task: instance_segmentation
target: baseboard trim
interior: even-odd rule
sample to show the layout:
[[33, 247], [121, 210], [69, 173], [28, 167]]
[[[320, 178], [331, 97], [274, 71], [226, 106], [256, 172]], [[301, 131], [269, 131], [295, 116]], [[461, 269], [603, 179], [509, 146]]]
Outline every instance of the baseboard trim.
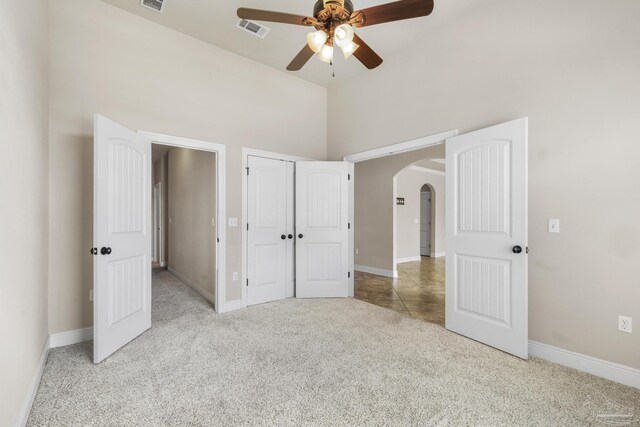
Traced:
[[529, 355], [533, 357], [537, 357], [551, 362], [607, 379], [632, 387], [640, 389], [640, 370], [626, 366], [556, 347], [546, 344], [529, 340]]
[[397, 271], [383, 269], [372, 267], [361, 265], [354, 265], [355, 270], [371, 274], [394, 278], [394, 277], [398, 277]]
[[242, 306], [242, 302], [241, 298], [236, 300], [228, 301], [225, 302], [224, 306], [220, 312], [229, 312], [237, 310], [243, 308]]
[[52, 334], [50, 336], [50, 348], [55, 348], [79, 343], [93, 339], [93, 327], [84, 328]]
[[186, 285], [194, 290], [204, 298], [215, 306], [215, 295], [208, 291], [202, 288], [201, 286], [187, 278], [183, 275], [170, 267], [166, 269], [173, 275]]
[[432, 258], [437, 258], [444, 257], [446, 254], [446, 252], [440, 252], [436, 253], [431, 253], [430, 256]]
[[49, 335], [45, 341], [43, 349], [30, 385], [15, 423], [16, 427], [22, 427], [26, 426], [30, 413], [31, 409], [37, 393], [48, 356], [50, 347], [50, 339]]
[[396, 261], [397, 264], [409, 262], [421, 261], [421, 256], [419, 255], [417, 256], [401, 258], [398, 258]]

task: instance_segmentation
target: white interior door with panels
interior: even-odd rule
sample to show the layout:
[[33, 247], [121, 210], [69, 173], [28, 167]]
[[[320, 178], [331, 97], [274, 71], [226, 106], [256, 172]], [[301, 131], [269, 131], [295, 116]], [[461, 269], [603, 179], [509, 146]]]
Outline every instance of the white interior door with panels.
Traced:
[[319, 162], [301, 161], [296, 164], [296, 297], [301, 298], [326, 297], [348, 297], [351, 280], [349, 238], [350, 221], [349, 212], [349, 196], [351, 163], [345, 162]]
[[528, 358], [527, 203], [528, 178], [527, 157], [528, 121], [524, 118], [452, 138], [446, 140], [447, 199], [446, 252], [446, 328], [522, 358]]
[[247, 223], [247, 239], [248, 243], [247, 264], [247, 305], [255, 305], [294, 296], [294, 207], [293, 203], [294, 169], [294, 162], [249, 156], [247, 168], [248, 177], [247, 194], [248, 198]]
[[430, 256], [431, 252], [431, 192], [426, 192], [422, 191], [420, 195], [420, 254], [423, 256]]
[[151, 142], [147, 138], [100, 115], [95, 115], [94, 130], [94, 247], [92, 251], [94, 258], [94, 363], [98, 363], [151, 327], [151, 169]]

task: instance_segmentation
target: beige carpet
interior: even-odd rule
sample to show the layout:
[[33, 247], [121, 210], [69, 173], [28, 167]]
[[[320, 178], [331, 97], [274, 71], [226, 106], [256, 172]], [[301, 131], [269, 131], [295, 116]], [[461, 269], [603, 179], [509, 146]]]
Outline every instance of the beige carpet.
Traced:
[[640, 391], [539, 360], [525, 362], [422, 321], [404, 317], [392, 311], [352, 299], [288, 300], [218, 315], [213, 313], [208, 303], [166, 272], [154, 274], [154, 327], [98, 366], [91, 364], [92, 342], [51, 350], [28, 425], [82, 426], [95, 425], [125, 426], [190, 425], [496, 425], [561, 426], [608, 425], [640, 425]]

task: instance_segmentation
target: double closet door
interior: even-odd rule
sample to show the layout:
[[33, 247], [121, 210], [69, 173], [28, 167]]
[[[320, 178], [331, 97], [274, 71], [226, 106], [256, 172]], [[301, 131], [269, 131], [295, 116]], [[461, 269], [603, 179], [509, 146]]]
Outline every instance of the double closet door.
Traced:
[[253, 305], [293, 297], [303, 298], [324, 297], [348, 297], [351, 279], [348, 243], [350, 225], [349, 212], [349, 197], [350, 164], [346, 162], [293, 162], [249, 156], [248, 162], [247, 273], [247, 305]]

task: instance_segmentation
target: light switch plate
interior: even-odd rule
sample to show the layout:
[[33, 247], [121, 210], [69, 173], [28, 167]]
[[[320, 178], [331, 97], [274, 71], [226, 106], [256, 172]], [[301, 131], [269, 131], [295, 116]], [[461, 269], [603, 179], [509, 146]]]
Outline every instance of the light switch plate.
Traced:
[[236, 218], [229, 218], [229, 227], [237, 227], [238, 225], [238, 219]]
[[548, 222], [548, 232], [551, 233], [559, 233], [560, 231], [560, 223], [559, 219], [549, 219]]

